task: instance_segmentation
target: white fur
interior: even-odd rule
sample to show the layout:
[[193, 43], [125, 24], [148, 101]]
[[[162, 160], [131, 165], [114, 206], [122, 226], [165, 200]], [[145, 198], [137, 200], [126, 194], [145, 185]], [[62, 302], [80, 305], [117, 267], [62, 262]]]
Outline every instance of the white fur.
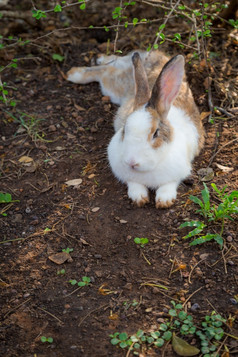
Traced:
[[[151, 126], [151, 118], [149, 112], [144, 108], [132, 113], [128, 118], [125, 127], [125, 138], [121, 141], [122, 128], [117, 131], [113, 137], [108, 147], [108, 156], [112, 171], [117, 178], [121, 181], [128, 184], [128, 195], [132, 200], [138, 202], [145, 195], [146, 187], [157, 190], [156, 195], [156, 202], [159, 200], [163, 202], [170, 201], [176, 198], [176, 191], [180, 182], [190, 174], [191, 168], [191, 162], [197, 149], [198, 143], [198, 133], [193, 123], [183, 110], [172, 106], [170, 110], [167, 118], [173, 129], [173, 139], [170, 143], [165, 143], [160, 147], [156, 149], [152, 148], [147, 139]], [[132, 168], [130, 165], [132, 161], [140, 166]], [[133, 187], [132, 183], [138, 183]]]

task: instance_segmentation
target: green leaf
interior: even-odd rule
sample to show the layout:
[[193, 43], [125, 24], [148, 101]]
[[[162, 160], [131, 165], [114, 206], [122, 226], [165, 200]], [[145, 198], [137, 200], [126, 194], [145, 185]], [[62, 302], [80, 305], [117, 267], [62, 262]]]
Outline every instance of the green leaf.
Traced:
[[111, 344], [113, 345], [117, 345], [120, 341], [120, 340], [116, 338], [112, 338], [114, 339], [111, 339]]
[[83, 275], [82, 280], [83, 282], [90, 283], [91, 281], [90, 277], [84, 276]]
[[78, 281], [78, 286], [81, 287], [85, 286], [87, 284], [85, 282], [81, 281], [79, 283]]
[[54, 9], [54, 12], [61, 12], [62, 10], [62, 9], [61, 5], [57, 4]]
[[159, 330], [166, 331], [167, 331], [168, 328], [167, 325], [166, 325], [162, 323], [159, 328]]
[[52, 55], [52, 58], [55, 60], [62, 62], [63, 61], [65, 57], [60, 55], [61, 54], [56, 54], [56, 53]]
[[194, 240], [190, 243], [190, 246], [192, 246], [205, 243], [206, 242], [210, 241], [216, 238], [214, 237], [217, 237], [217, 234], [207, 234], [207, 235], [200, 237]]
[[154, 345], [157, 347], [162, 347], [163, 346], [165, 341], [163, 340], [165, 339], [159, 338], [154, 342]]
[[76, 285], [77, 283], [77, 281], [75, 280], [71, 280], [69, 281], [71, 285]]
[[184, 311], [180, 311], [178, 315], [179, 319], [181, 320], [185, 320], [187, 316], [187, 313]]
[[45, 343], [47, 340], [48, 339], [44, 336], [41, 337], [41, 342]]
[[138, 330], [136, 334], [137, 337], [140, 338], [144, 335], [144, 331], [142, 330]]
[[177, 316], [177, 311], [174, 309], [170, 309], [169, 311], [169, 315], [174, 317]]
[[4, 193], [0, 192], [0, 203], [8, 203], [12, 202], [12, 197], [10, 193]]
[[53, 343], [53, 338], [52, 337], [48, 337], [47, 340], [49, 343]]
[[163, 24], [159, 26], [159, 31], [163, 30], [165, 28], [165, 24]]
[[120, 344], [121, 349], [122, 348], [126, 348], [128, 345], [126, 341], [122, 341]]
[[120, 333], [118, 337], [121, 341], [124, 341], [128, 339], [128, 336], [126, 332], [122, 332], [124, 333]]
[[133, 22], [132, 20], [134, 27], [138, 22], [139, 21], [138, 18], [133, 18]]
[[37, 10], [32, 10], [32, 16], [38, 20], [42, 18], [46, 18], [46, 14], [45, 11]]
[[165, 332], [164, 332], [163, 336], [162, 336], [164, 340], [169, 341], [172, 337], [172, 332], [171, 331], [167, 331]]

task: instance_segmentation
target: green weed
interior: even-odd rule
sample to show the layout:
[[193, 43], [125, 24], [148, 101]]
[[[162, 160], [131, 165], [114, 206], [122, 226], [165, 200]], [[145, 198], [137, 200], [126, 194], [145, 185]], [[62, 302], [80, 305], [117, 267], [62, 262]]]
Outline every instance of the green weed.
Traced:
[[44, 342], [53, 343], [53, 338], [52, 337], [48, 337], [42, 336], [41, 338], [41, 342], [46, 343]]
[[189, 196], [190, 200], [200, 207], [195, 211], [202, 216], [207, 220], [207, 223], [212, 222], [221, 222], [220, 230], [219, 233], [208, 233], [202, 236], [202, 233], [207, 226], [208, 225], [201, 221], [190, 221], [182, 223], [179, 228], [192, 227], [190, 228], [195, 228], [182, 238], [184, 239], [191, 238], [196, 236], [200, 236], [193, 240], [190, 244], [191, 246], [201, 244], [213, 240], [217, 242], [222, 249], [224, 241], [222, 236], [223, 234], [225, 222], [226, 219], [232, 220], [234, 219], [234, 215], [238, 213], [238, 191], [234, 191], [230, 193], [226, 193], [226, 186], [220, 191], [214, 183], [211, 184], [215, 198], [220, 202], [217, 204], [212, 204], [210, 198], [210, 193], [206, 184], [203, 182], [204, 188], [201, 192], [201, 198], [194, 196]]
[[84, 276], [83, 276], [81, 281], [77, 282], [79, 281], [75, 280], [74, 279], [69, 281], [70, 284], [72, 285], [76, 285], [76, 284], [80, 287], [87, 286], [89, 285], [91, 281], [90, 277]]
[[142, 348], [145, 347], [148, 349], [161, 347], [171, 340], [173, 348], [177, 353], [180, 352], [180, 355], [189, 356], [197, 355], [200, 351], [198, 348], [189, 344], [183, 339], [176, 336], [177, 334], [191, 338], [199, 338], [202, 356], [207, 357], [213, 357], [218, 356], [217, 351], [219, 347], [219, 341], [223, 339], [224, 333], [223, 327], [227, 321], [214, 311], [210, 315], [206, 315], [198, 327], [193, 321], [193, 317], [183, 310], [183, 306], [172, 301], [171, 302], [172, 307], [168, 313], [170, 318], [161, 323], [156, 331], [146, 332], [140, 329], [135, 334], [130, 336], [125, 332], [116, 332], [110, 335], [112, 345], [117, 346], [123, 349], [130, 348], [134, 355], [139, 355]]
[[134, 242], [139, 245], [140, 245], [141, 249], [142, 248], [149, 242], [149, 239], [147, 238], [142, 238], [136, 237], [135, 239], [134, 237]]

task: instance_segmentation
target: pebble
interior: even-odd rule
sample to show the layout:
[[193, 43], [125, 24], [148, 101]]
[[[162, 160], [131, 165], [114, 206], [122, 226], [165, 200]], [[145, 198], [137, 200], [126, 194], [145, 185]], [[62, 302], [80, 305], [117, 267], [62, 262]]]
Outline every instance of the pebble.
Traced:
[[22, 218], [22, 214], [18, 213], [20, 214], [15, 214], [12, 219], [12, 222], [18, 223], [21, 222]]
[[96, 254], [93, 256], [97, 259], [102, 259], [102, 255], [98, 254]]
[[228, 235], [230, 236], [227, 236], [226, 241], [227, 239], [227, 242], [231, 243], [233, 240], [232, 236]]
[[25, 211], [28, 215], [31, 211], [31, 208], [30, 207], [26, 207]]
[[30, 293], [26, 293], [22, 296], [25, 298], [29, 297], [30, 295]]
[[230, 260], [226, 262], [228, 263], [227, 264], [231, 266], [234, 266], [236, 264], [232, 261]]
[[200, 255], [200, 259], [203, 260], [208, 258], [209, 254], [208, 253], [204, 253]]
[[230, 298], [230, 303], [234, 305], [237, 305], [238, 303], [238, 301], [236, 299], [232, 298]]
[[201, 308], [199, 304], [198, 303], [194, 303], [191, 307], [191, 308], [192, 311], [196, 311], [200, 309]]

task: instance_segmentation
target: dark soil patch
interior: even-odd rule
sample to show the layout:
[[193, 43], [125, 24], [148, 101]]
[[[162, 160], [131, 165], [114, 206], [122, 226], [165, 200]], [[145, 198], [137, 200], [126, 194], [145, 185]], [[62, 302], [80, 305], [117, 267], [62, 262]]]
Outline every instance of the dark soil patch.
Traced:
[[[20, 356], [86, 356], [125, 356], [126, 352], [111, 345], [109, 335], [117, 331], [133, 334], [139, 329], [146, 331], [156, 329], [161, 319], [166, 318], [172, 298], [184, 302], [189, 311], [197, 322], [214, 309], [225, 317], [237, 316], [237, 305], [233, 304], [237, 291], [237, 221], [226, 221], [224, 232], [225, 246], [223, 253], [215, 242], [193, 247], [180, 238], [186, 233], [177, 227], [185, 220], [201, 219], [195, 212], [196, 208], [188, 199], [189, 194], [199, 195], [203, 186], [196, 171], [211, 164], [215, 174], [212, 181], [220, 188], [227, 184], [229, 191], [237, 189], [237, 121], [235, 117], [219, 119], [212, 125], [204, 121], [207, 135], [205, 148], [195, 162], [192, 179], [180, 185], [177, 201], [171, 209], [156, 210], [151, 193], [151, 203], [142, 208], [134, 207], [128, 199], [125, 187], [116, 181], [107, 165], [106, 148], [113, 133], [112, 122], [116, 107], [102, 97], [97, 84], [82, 86], [66, 82], [61, 74], [74, 65], [87, 65], [106, 40], [86, 31], [85, 39], [81, 38], [82, 33], [75, 30], [58, 37], [45, 37], [40, 46], [16, 47], [5, 53], [5, 64], [13, 57], [26, 57], [30, 54], [35, 56], [34, 61], [20, 60], [17, 70], [7, 69], [1, 79], [8, 84], [10, 93], [19, 102], [10, 115], [2, 103], [0, 152], [1, 162], [0, 191], [11, 193], [16, 202], [5, 207], [7, 215], [0, 218], [1, 240], [0, 281], [1, 295], [0, 354], [7, 357]], [[188, 77], [201, 112], [208, 111], [203, 84], [207, 74], [194, 66], [188, 66]], [[72, 261], [57, 265], [48, 257], [67, 248], [74, 248], [71, 253]], [[42, 119], [36, 132], [19, 131], [20, 119], [30, 123]], [[91, 285], [77, 289], [68, 283], [70, 279], [80, 280], [84, 275], [91, 278]], [[221, 95], [220, 88], [213, 84], [214, 104], [229, 103], [231, 92], [225, 100]], [[215, 63], [217, 72], [224, 65], [225, 59], [234, 56], [234, 43], [227, 43], [224, 61]], [[122, 47], [128, 50], [139, 46], [141, 37], [135, 39], [132, 32], [130, 44], [122, 35]], [[134, 243], [134, 237], [149, 237], [149, 244], [142, 249]], [[77, 187], [67, 187], [66, 181], [80, 177], [83, 182]], [[225, 34], [223, 39], [213, 38], [218, 52], [224, 49]], [[52, 60], [51, 53], [60, 53], [66, 57], [61, 64]], [[43, 344], [40, 340], [41, 335], [54, 337], [53, 345]], [[33, 161], [27, 165], [18, 160], [24, 156], [30, 157]], [[235, 340], [227, 340], [228, 347], [237, 351]], [[38, 34], [29, 30], [23, 33], [26, 39]], [[164, 356], [175, 356], [171, 349], [167, 346]], [[227, 172], [217, 167], [217, 163], [233, 169]], [[232, 83], [233, 76], [226, 73], [226, 84]], [[153, 350], [145, 355], [161, 355], [160, 350]], [[237, 325], [235, 321], [230, 333], [237, 335]], [[201, 307], [194, 313], [191, 309], [195, 302]], [[168, 45], [163, 49], [171, 53], [176, 50]], [[41, 29], [37, 36], [45, 34], [49, 30]], [[60, 269], [65, 269], [65, 274], [57, 275]], [[166, 290], [150, 284], [167, 286]], [[210, 226], [213, 233], [217, 229], [214, 224]], [[135, 308], [131, 305], [134, 300], [138, 302]], [[38, 140], [36, 133], [43, 138]], [[19, 120], [13, 120], [12, 115]]]

